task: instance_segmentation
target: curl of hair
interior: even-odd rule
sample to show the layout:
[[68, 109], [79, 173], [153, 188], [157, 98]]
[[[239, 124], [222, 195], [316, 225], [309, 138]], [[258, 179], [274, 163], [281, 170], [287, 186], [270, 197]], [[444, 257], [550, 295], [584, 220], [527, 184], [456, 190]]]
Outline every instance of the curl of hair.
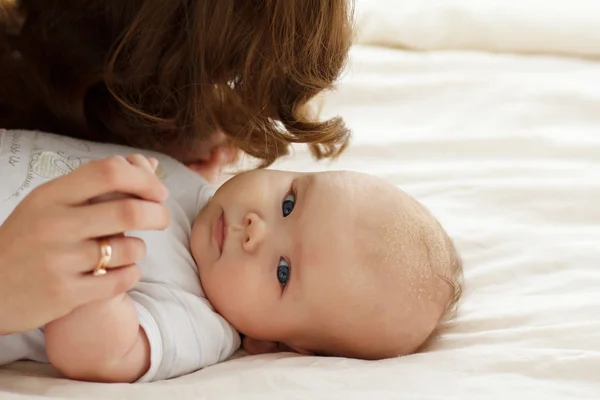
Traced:
[[[0, 0], [0, 22], [5, 28], [0, 31], [0, 94], [10, 94], [15, 98], [0, 101], [0, 124], [7, 128], [52, 130], [65, 135], [159, 150], [185, 148], [198, 141], [208, 140], [217, 129], [222, 130], [234, 145], [268, 165], [288, 152], [291, 143], [307, 143], [316, 159], [335, 157], [347, 147], [350, 134], [340, 117], [320, 122], [309, 107], [309, 101], [324, 90], [331, 89], [344, 68], [351, 43], [352, 5], [350, 0], [87, 0], [28, 0], [14, 1]], [[10, 15], [25, 15], [18, 34], [10, 33]], [[14, 49], [18, 50], [18, 58], [13, 57]]]

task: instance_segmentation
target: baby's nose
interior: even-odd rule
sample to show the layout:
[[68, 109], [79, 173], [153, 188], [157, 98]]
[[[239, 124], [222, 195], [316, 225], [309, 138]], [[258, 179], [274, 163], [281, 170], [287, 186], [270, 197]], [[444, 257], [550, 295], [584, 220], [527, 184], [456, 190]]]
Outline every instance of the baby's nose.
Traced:
[[265, 223], [257, 214], [253, 213], [248, 213], [244, 219], [245, 229], [245, 236], [242, 245], [245, 251], [251, 252], [255, 250], [260, 244], [263, 240], [265, 235]]

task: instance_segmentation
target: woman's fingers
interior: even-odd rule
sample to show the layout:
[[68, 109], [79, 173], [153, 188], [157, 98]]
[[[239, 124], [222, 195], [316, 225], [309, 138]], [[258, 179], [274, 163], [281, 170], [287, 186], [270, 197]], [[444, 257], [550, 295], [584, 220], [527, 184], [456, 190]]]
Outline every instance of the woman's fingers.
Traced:
[[159, 164], [158, 160], [155, 158], [151, 157], [147, 159], [151, 167], [151, 169], [154, 173], [155, 172]]
[[126, 160], [131, 164], [147, 170], [151, 172], [154, 172], [158, 164], [157, 160], [153, 158], [148, 158], [140, 154], [131, 154], [126, 157]]
[[57, 202], [67, 205], [76, 205], [83, 204], [92, 199], [109, 193], [120, 192], [141, 198], [149, 201], [164, 202], [168, 196], [168, 191], [157, 176], [148, 169], [133, 165], [124, 158], [119, 156], [115, 156], [102, 160], [91, 161], [70, 174], [51, 181], [37, 188], [38, 196], [45, 202]]
[[73, 296], [84, 298], [88, 301], [102, 300], [110, 298], [129, 290], [133, 288], [135, 284], [139, 281], [141, 274], [140, 268], [136, 264], [107, 270], [107, 274], [100, 276], [94, 276], [91, 274], [87, 274], [82, 277], [76, 282], [77, 288]]
[[121, 199], [101, 202], [75, 208], [71, 212], [71, 217], [76, 219], [80, 222], [75, 225], [79, 228], [77, 234], [81, 237], [89, 239], [116, 235], [125, 232], [140, 230], [162, 230], [168, 228], [170, 221], [170, 217], [168, 209], [163, 205], [158, 203], [132, 198]]
[[[111, 253], [110, 260], [106, 268], [115, 268], [135, 264], [142, 260], [146, 254], [146, 246], [143, 240], [137, 237], [117, 236], [104, 238], [111, 249]], [[102, 256], [101, 242], [95, 239], [91, 239], [82, 244], [82, 259], [85, 259], [81, 266], [81, 272], [86, 273], [90, 272], [96, 267]]]

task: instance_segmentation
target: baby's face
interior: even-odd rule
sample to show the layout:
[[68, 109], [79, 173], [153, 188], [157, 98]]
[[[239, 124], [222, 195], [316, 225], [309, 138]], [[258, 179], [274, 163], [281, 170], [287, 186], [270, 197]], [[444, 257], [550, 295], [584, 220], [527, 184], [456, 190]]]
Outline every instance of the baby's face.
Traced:
[[[328, 352], [319, 343], [340, 341], [340, 336], [349, 340], [339, 346], [370, 346], [365, 341], [377, 341], [383, 329], [393, 330], [391, 320], [406, 318], [412, 324], [428, 324], [413, 316], [428, 301], [415, 305], [416, 291], [421, 290], [426, 298], [431, 288], [423, 279], [423, 272], [412, 268], [374, 268], [371, 263], [381, 263], [381, 254], [392, 254], [380, 232], [385, 231], [386, 219], [390, 211], [385, 203], [379, 203], [376, 191], [378, 185], [363, 186], [354, 174], [342, 172], [307, 174], [268, 170], [259, 170], [238, 175], [225, 183], [200, 213], [192, 229], [191, 244], [192, 253], [198, 265], [204, 291], [216, 310], [240, 332], [259, 343], [281, 343], [297, 351], [313, 351]], [[406, 257], [413, 257], [407, 242]], [[382, 186], [382, 193], [390, 189]]]

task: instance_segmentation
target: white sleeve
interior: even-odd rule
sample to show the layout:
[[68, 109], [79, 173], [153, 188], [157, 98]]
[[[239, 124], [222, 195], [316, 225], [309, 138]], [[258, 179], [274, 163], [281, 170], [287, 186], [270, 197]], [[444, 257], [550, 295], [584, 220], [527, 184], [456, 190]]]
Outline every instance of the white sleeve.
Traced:
[[169, 379], [190, 373], [225, 360], [235, 352], [241, 344], [239, 334], [218, 314], [214, 310], [206, 299], [184, 291], [177, 287], [167, 284], [140, 282], [129, 294], [133, 300], [137, 309], [140, 326], [144, 329], [149, 341], [151, 350], [151, 367], [137, 382], [148, 382]]

